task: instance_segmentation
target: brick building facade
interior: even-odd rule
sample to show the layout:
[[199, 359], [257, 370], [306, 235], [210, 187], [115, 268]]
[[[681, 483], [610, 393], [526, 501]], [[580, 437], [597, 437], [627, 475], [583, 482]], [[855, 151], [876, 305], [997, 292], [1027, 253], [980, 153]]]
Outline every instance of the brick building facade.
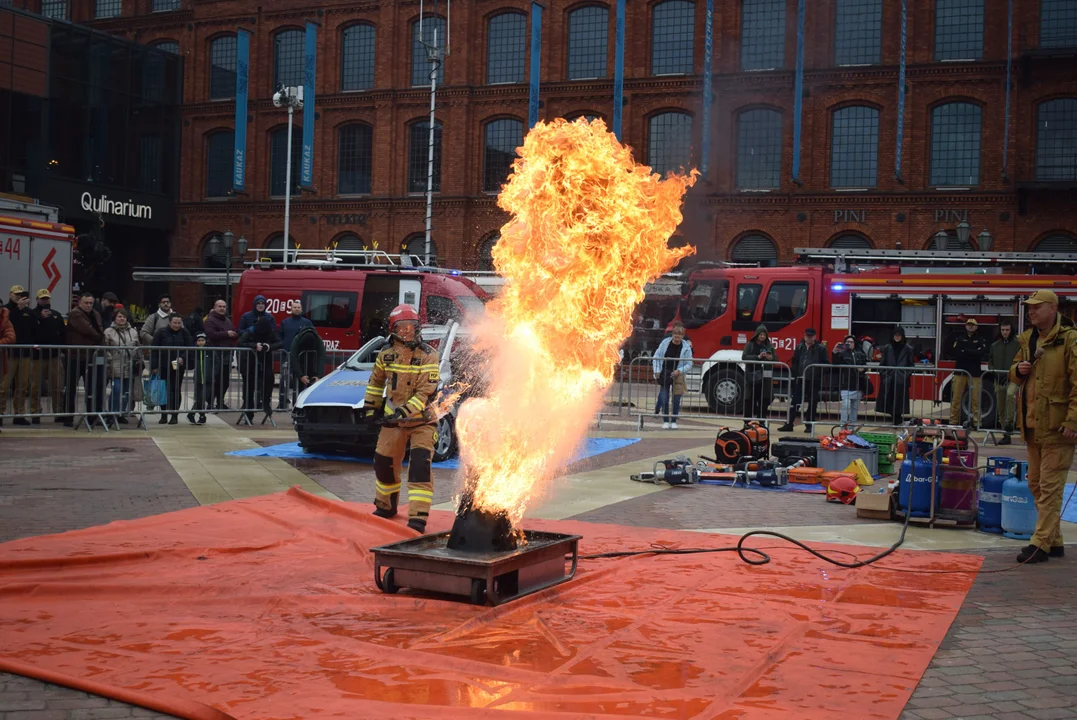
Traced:
[[[714, 0], [713, 99], [709, 128], [702, 127], [705, 3], [701, 1], [628, 2], [625, 20], [623, 136], [640, 160], [655, 165], [699, 164], [703, 132], [710, 135], [709, 171], [689, 194], [679, 240], [695, 244], [703, 258], [792, 260], [792, 247], [857, 242], [880, 248], [923, 249], [940, 229], [952, 230], [961, 219], [994, 235], [996, 251], [1077, 247], [1077, 214], [1070, 199], [1077, 182], [1077, 7], [1073, 0], [1013, 0], [1009, 126], [1006, 132], [1007, 0], [908, 0], [906, 89], [900, 178], [896, 173], [901, 5], [897, 0], [806, 0], [800, 178], [792, 179], [798, 14], [798, 0]], [[286, 113], [272, 106], [275, 65], [291, 40], [278, 34], [319, 21], [315, 191], [292, 199], [292, 236], [303, 248], [320, 248], [341, 240], [395, 252], [424, 227], [424, 198], [409, 175], [409, 135], [428, 110], [428, 88], [413, 85], [413, 24], [419, 13], [418, 2], [255, 2], [192, 0], [72, 0], [27, 0], [62, 7], [72, 18], [144, 43], [178, 50], [184, 59], [181, 180], [171, 255], [172, 266], [202, 266], [206, 240], [225, 229], [247, 237], [253, 249], [281, 240], [284, 200], [270, 195], [271, 134], [286, 122]], [[486, 149], [490, 122], [508, 119], [500, 143], [527, 123], [530, 3], [525, 0], [470, 0], [452, 5], [451, 47], [436, 110], [443, 132], [440, 185], [434, 208], [434, 236], [441, 265], [478, 268], [506, 217], [497, 207], [489, 173], [503, 167], [504, 155]], [[612, 115], [616, 5], [587, 0], [547, 3], [542, 25], [540, 118]], [[234, 102], [212, 98], [211, 54], [220, 50], [218, 84], [227, 88], [228, 44], [213, 41], [233, 35], [238, 25], [251, 30], [248, 195], [208, 198], [211, 166], [225, 172], [212, 134], [233, 128]], [[348, 29], [360, 25], [367, 44], [343, 47]], [[339, 154], [346, 143], [348, 176], [343, 178]]]

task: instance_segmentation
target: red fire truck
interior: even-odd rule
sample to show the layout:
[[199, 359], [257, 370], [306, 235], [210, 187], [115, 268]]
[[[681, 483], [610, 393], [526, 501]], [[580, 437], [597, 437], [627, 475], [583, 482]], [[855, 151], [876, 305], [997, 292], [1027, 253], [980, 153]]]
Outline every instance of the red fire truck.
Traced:
[[[1026, 320], [1019, 303], [1036, 289], [1049, 288], [1060, 296], [1062, 312], [1073, 318], [1077, 305], [1077, 255], [1071, 254], [859, 250], [797, 248], [800, 265], [772, 268], [701, 264], [681, 274], [669, 276], [653, 284], [637, 313], [636, 328], [625, 358], [652, 353], [674, 318], [683, 321], [697, 358], [706, 358], [689, 382], [689, 390], [702, 391], [712, 412], [739, 415], [744, 394], [741, 350], [759, 325], [767, 327], [781, 362], [788, 363], [806, 328], [814, 327], [829, 350], [850, 334], [879, 347], [888, 343], [894, 325], [902, 325], [919, 364], [939, 368], [954, 367], [942, 351], [944, 340], [962, 329], [967, 318], [976, 317], [982, 334], [994, 340], [999, 320], [1011, 319], [1019, 332]], [[948, 379], [937, 382], [937, 372], [926, 382], [913, 382], [914, 399], [948, 400]], [[993, 392], [985, 383], [981, 407], [986, 424], [994, 407]]]

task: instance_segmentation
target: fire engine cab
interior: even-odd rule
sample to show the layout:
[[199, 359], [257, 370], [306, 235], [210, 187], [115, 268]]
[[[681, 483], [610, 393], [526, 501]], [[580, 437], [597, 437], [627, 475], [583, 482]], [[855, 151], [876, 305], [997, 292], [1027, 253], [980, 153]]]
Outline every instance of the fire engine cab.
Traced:
[[[876, 348], [888, 343], [893, 326], [902, 325], [919, 365], [942, 368], [954, 367], [943, 351], [945, 340], [963, 329], [966, 320], [973, 316], [989, 342], [995, 340], [999, 321], [1009, 318], [1020, 333], [1026, 320], [1019, 303], [1038, 288], [1052, 289], [1061, 299], [1060, 311], [1073, 318], [1077, 304], [1077, 254], [908, 251], [797, 248], [798, 265], [772, 268], [715, 263], [698, 265], [683, 273], [670, 274], [652, 284], [636, 315], [634, 332], [624, 358], [652, 353], [671, 322], [678, 318], [685, 326], [696, 357], [705, 359], [689, 379], [689, 391], [702, 392], [711, 411], [723, 414], [740, 414], [744, 394], [741, 350], [759, 325], [767, 327], [780, 362], [788, 363], [806, 328], [815, 328], [829, 351], [850, 334]], [[947, 400], [948, 377], [941, 382], [914, 384], [913, 393], [932, 394], [918, 399]], [[993, 394], [985, 384], [982, 408], [986, 419], [994, 405]]]

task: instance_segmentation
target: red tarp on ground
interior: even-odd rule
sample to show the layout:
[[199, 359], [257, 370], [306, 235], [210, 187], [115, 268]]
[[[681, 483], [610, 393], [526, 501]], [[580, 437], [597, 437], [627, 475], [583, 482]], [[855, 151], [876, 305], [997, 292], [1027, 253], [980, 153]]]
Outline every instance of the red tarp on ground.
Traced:
[[[515, 712], [519, 717], [750, 718], [897, 718], [960, 607], [982, 560], [975, 556], [900, 551], [885, 564], [912, 569], [970, 569], [967, 574], [927, 574], [876, 570], [844, 571], [792, 550], [773, 550], [773, 564], [751, 568], [729, 553], [581, 561], [575, 581], [493, 609], [444, 600], [379, 593], [368, 548], [414, 535], [399, 524], [370, 517], [367, 506], [330, 502], [293, 488], [287, 493], [231, 502], [0, 545], [0, 668], [84, 689], [189, 718], [486, 718]], [[581, 553], [649, 547], [652, 542], [681, 547], [733, 545], [730, 537], [572, 522], [531, 521], [527, 527], [582, 534]], [[435, 512], [430, 530], [447, 529], [452, 515]]]

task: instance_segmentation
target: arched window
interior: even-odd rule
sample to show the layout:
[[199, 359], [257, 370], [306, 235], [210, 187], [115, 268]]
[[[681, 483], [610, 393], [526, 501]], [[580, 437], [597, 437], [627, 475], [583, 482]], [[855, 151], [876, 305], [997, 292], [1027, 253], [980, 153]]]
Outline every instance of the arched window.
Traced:
[[688, 0], [666, 0], [654, 6], [652, 26], [652, 75], [689, 74], [693, 73], [694, 3]]
[[758, 263], [763, 267], [777, 266], [778, 254], [776, 246], [772, 240], [763, 234], [750, 234], [739, 239], [734, 245], [731, 251], [730, 258], [732, 262], [747, 263]]
[[151, 47], [155, 48], [163, 52], [167, 52], [175, 55], [179, 55], [179, 47], [178, 42], [171, 40], [164, 40], [158, 42], [152, 43]]
[[786, 4], [786, 0], [743, 0], [741, 20], [741, 69], [746, 71], [778, 69], [784, 67]]
[[[421, 193], [427, 191], [429, 135], [429, 121], [423, 120], [414, 123], [409, 126], [408, 169], [408, 193]], [[440, 121], [436, 121], [434, 131], [434, 148], [432, 190], [440, 193], [440, 184], [442, 145], [442, 125]]]
[[180, 0], [152, 0], [151, 11], [155, 13], [160, 12], [166, 12], [179, 10], [181, 6]]
[[[206, 269], [221, 270], [225, 270], [228, 264], [229, 251], [224, 248], [223, 242], [219, 244], [218, 251], [215, 255], [211, 250], [211, 241], [218, 233], [212, 233], [203, 239], [202, 252], [202, 267]], [[237, 252], [234, 248], [231, 252]]]
[[506, 118], [492, 121], [486, 124], [484, 134], [484, 160], [483, 189], [486, 193], [499, 191], [506, 180], [516, 155], [516, 149], [523, 144], [523, 122], [514, 119]]
[[835, 188], [873, 188], [877, 182], [878, 150], [878, 110], [864, 106], [854, 106], [841, 109], [833, 113], [831, 144], [831, 186]]
[[871, 65], [881, 63], [882, 0], [837, 0], [835, 23], [835, 63], [840, 66], [845, 65]]
[[983, 50], [984, 18], [984, 0], [935, 0], [935, 60], [976, 60], [981, 58]]
[[106, 19], [120, 16], [122, 11], [122, 0], [96, 0], [95, 7], [94, 19]]
[[849, 233], [849, 234], [840, 235], [830, 242], [829, 247], [843, 249], [871, 249], [873, 246], [871, 241], [861, 235]]
[[[413, 264], [420, 265], [425, 264], [426, 243], [424, 233], [415, 233], [406, 238], [401, 244], [400, 255], [411, 255]], [[430, 244], [430, 265], [436, 265], [437, 249], [435, 241], [431, 237]]]
[[1058, 233], [1042, 238], [1033, 249], [1033, 252], [1042, 253], [1077, 253], [1077, 239], [1073, 236], [1063, 233]]
[[738, 115], [737, 126], [737, 171], [736, 180], [738, 189], [773, 189], [780, 187], [780, 179], [782, 156], [782, 117], [780, 111], [764, 108], [754, 108], [742, 112]]
[[568, 80], [585, 80], [605, 77], [607, 73], [608, 27], [608, 8], [599, 6], [585, 6], [570, 12], [568, 16]]
[[370, 125], [356, 123], [343, 126], [338, 131], [338, 194], [367, 194], [371, 193], [372, 173], [372, 129]]
[[[287, 127], [279, 127], [271, 132], [270, 139], [270, 196], [275, 197], [284, 197], [289, 187], [286, 181], [287, 163]], [[293, 130], [291, 161], [291, 195], [298, 195], [302, 147], [301, 136], [301, 129], [297, 125]]]
[[479, 270], [490, 272], [495, 270], [492, 252], [494, 247], [500, 239], [499, 233], [493, 233], [485, 238], [481, 243], [479, 247], [478, 262]]
[[289, 87], [297, 87], [304, 84], [305, 43], [305, 36], [303, 31], [298, 29], [286, 29], [277, 33], [274, 37], [274, 89], [282, 85]]
[[342, 33], [341, 66], [341, 90], [346, 92], [368, 90], [374, 87], [374, 71], [376, 31], [372, 25], [358, 24], [344, 29]]
[[210, 133], [206, 139], [206, 198], [226, 197], [232, 187], [233, 153], [234, 149], [234, 132], [227, 130], [221, 130]]
[[1072, 48], [1077, 47], [1077, 4], [1071, 0], [1040, 0], [1040, 27], [1039, 46], [1045, 48]]
[[[267, 259], [273, 262], [281, 262], [284, 258], [284, 237], [283, 233], [275, 233], [266, 242], [261, 249], [256, 251], [257, 259]], [[294, 237], [290, 237], [290, 241], [288, 245], [288, 262], [293, 264], [296, 260], [295, 247], [296, 249], [296, 242]]]
[[979, 182], [982, 112], [980, 106], [969, 103], [955, 102], [934, 107], [932, 113], [931, 158], [930, 183], [933, 186], [976, 186]]
[[1077, 180], [1077, 98], [1063, 98], [1040, 103], [1037, 113], [1036, 158], [1035, 176], [1037, 181], [1048, 181]]
[[237, 64], [237, 37], [233, 35], [226, 35], [215, 38], [210, 45], [210, 100], [230, 99], [235, 97]]
[[[977, 249], [974, 244], [975, 238], [971, 233], [966, 241], [962, 244], [955, 231], [947, 231], [946, 233], [948, 238], [945, 251], [969, 251]], [[926, 245], [926, 250], [940, 250], [938, 238], [933, 235]]]
[[591, 122], [602, 117], [601, 115], [594, 113], [584, 111], [586, 112], [579, 112], [568, 115], [565, 116], [565, 119], [570, 122], [574, 121], [582, 117], [589, 122]]
[[527, 18], [523, 13], [507, 12], [495, 16], [489, 20], [487, 35], [487, 55], [486, 84], [521, 83], [525, 81], [525, 64], [527, 48]]
[[366, 245], [362, 239], [357, 235], [353, 233], [345, 233], [334, 239], [335, 250], [341, 252], [354, 252], [363, 251], [367, 249]]
[[690, 165], [691, 157], [692, 116], [681, 112], [666, 112], [651, 117], [649, 122], [648, 143], [648, 163], [654, 173], [663, 174], [670, 172], [687, 171]]
[[[429, 86], [432, 63], [428, 56], [427, 46], [435, 45], [443, 50], [446, 46], [446, 23], [444, 18], [438, 17], [427, 17], [422, 19], [422, 38], [420, 38], [420, 23], [417, 19], [412, 25], [412, 55], [411, 82], [412, 86]], [[444, 62], [438, 65], [436, 82], [438, 86], [444, 85]]]

